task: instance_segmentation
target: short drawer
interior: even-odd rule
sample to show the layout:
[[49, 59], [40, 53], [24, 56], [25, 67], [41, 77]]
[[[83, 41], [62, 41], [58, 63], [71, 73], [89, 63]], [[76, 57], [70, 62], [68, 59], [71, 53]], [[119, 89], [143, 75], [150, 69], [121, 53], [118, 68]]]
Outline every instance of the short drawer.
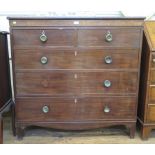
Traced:
[[80, 29], [78, 32], [78, 42], [79, 46], [96, 46], [113, 47], [117, 48], [115, 47], [121, 48], [119, 47], [132, 48], [139, 48], [140, 46], [140, 38], [141, 32], [140, 28], [133, 28], [115, 27], [106, 27], [104, 28], [94, 28]]
[[148, 94], [149, 92], [149, 102], [153, 103], [151, 104], [155, 103], [155, 86], [150, 86], [149, 89]]
[[111, 98], [105, 97], [79, 97], [75, 98], [23, 98], [17, 98], [16, 103], [16, 117], [17, 121], [35, 121], [42, 122], [57, 121], [55, 122], [64, 121], [77, 121], [98, 120], [112, 120], [123, 119], [121, 120], [130, 119], [135, 119], [136, 115], [136, 98], [122, 97], [115, 97]]
[[150, 122], [155, 122], [155, 105], [148, 105], [147, 114], [147, 121]]
[[154, 68], [155, 70], [155, 53], [153, 51], [150, 56], [152, 56], [150, 58], [151, 68]]
[[38, 71], [39, 72], [30, 71], [32, 72], [17, 72], [16, 75], [16, 91], [17, 95], [26, 95], [30, 96], [39, 95], [60, 95], [89, 94], [121, 94], [119, 95], [128, 94], [134, 94], [134, 96], [137, 92], [138, 73], [136, 72], [117, 72], [113, 71], [109, 72], [108, 71], [102, 72], [96, 71], [92, 72], [84, 71], [67, 71], [69, 72], [63, 71], [46, 71], [42, 72]]
[[151, 84], [155, 85], [155, 69], [151, 69], [150, 72], [150, 81], [149, 79], [150, 83]]
[[45, 50], [16, 50], [14, 55], [15, 57], [15, 67], [17, 70], [20, 69], [134, 69], [138, 68], [138, 63], [139, 55], [138, 51], [134, 50], [93, 50], [89, 49], [69, 50], [55, 50], [47, 49]]
[[[41, 46], [41, 47], [48, 46], [74, 46], [76, 42], [76, 31], [73, 29], [58, 29], [60, 28], [54, 29], [47, 29], [41, 28], [43, 29], [39, 29], [35, 28], [37, 29], [23, 29], [13, 30], [13, 35], [14, 47], [21, 48], [25, 48]], [[44, 38], [44, 42], [43, 40]], [[42, 37], [43, 36], [45, 37]]]

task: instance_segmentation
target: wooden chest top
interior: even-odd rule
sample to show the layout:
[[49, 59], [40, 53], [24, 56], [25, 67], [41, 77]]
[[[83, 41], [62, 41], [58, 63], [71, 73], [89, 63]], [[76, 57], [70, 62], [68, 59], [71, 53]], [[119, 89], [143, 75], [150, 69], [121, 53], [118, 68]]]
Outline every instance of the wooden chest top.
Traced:
[[76, 18], [70, 18], [64, 17], [66, 18], [46, 17], [8, 17], [8, 18], [10, 22], [10, 26], [15, 27], [19, 27], [32, 26], [36, 27], [37, 26], [47, 26], [45, 27], [52, 26], [133, 26], [131, 27], [138, 26], [142, 26], [143, 24], [144, 18], [142, 17], [133, 17], [135, 18], [130, 17], [112, 18], [103, 18], [105, 17], [91, 18], [80, 17]]
[[144, 25], [144, 31], [147, 38], [148, 43], [151, 51], [155, 51], [155, 21], [146, 21]]

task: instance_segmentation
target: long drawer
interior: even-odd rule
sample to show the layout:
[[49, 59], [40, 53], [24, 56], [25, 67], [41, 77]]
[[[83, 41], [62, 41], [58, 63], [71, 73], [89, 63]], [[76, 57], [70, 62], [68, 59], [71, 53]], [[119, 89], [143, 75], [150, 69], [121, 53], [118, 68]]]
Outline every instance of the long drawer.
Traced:
[[[37, 28], [29, 27], [29, 29], [18, 29], [13, 30], [13, 33], [14, 47], [25, 48], [40, 46], [70, 46], [85, 46], [90, 47], [88, 46], [110, 47], [114, 47], [135, 48], [139, 48], [140, 46], [140, 39], [141, 32], [140, 28], [126, 27], [105, 27], [101, 28], [97, 27], [84, 27], [80, 28], [74, 27], [56, 27], [51, 29], [47, 29], [43, 27], [41, 28]], [[43, 40], [47, 40], [45, 41], [41, 41], [40, 36]]]
[[95, 50], [89, 49], [69, 50], [63, 50], [42, 49], [38, 50], [17, 50], [14, 52], [15, 60], [15, 69], [67, 69], [133, 69], [138, 68], [138, 61], [139, 57], [138, 52], [137, 50]]
[[16, 94], [17, 96], [26, 95], [59, 95], [65, 95], [86, 94], [114, 94], [112, 93], [124, 95], [125, 94], [136, 94], [137, 92], [138, 73], [136, 72], [120, 72], [110, 71], [112, 72], [107, 71], [103, 72], [97, 71], [67, 71], [69, 72], [63, 71], [49, 71], [39, 72], [41, 71], [36, 72], [30, 71], [32, 72], [17, 72], [16, 75]]
[[135, 119], [136, 111], [136, 98], [126, 97], [93, 97], [83, 97], [79, 98], [27, 98], [17, 98], [16, 103], [16, 117], [17, 121], [36, 121], [40, 122], [57, 121], [55, 122], [64, 121], [76, 121], [97, 120], [112, 120], [123, 119], [121, 120], [130, 119]]

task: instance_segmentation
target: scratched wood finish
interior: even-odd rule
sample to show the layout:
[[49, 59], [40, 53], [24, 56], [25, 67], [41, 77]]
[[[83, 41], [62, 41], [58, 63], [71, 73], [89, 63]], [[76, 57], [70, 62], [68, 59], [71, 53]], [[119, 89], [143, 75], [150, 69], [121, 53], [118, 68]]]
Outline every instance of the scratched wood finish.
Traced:
[[[23, 131], [27, 126], [32, 125], [47, 127], [52, 127], [58, 129], [64, 129], [77, 130], [90, 129], [114, 125], [125, 125], [130, 131], [130, 137], [133, 138], [135, 131], [138, 93], [140, 59], [141, 55], [142, 29], [143, 19], [132, 18], [128, 19], [87, 19], [54, 19], [10, 18], [13, 63], [16, 106], [16, 129], [18, 138], [23, 137]], [[44, 31], [49, 39], [43, 43], [39, 40], [40, 34]], [[106, 41], [106, 35], [110, 32], [112, 35], [112, 42]], [[48, 61], [45, 65], [40, 63], [41, 57], [47, 57]], [[45, 114], [42, 110], [44, 105], [49, 106], [49, 112]], [[109, 65], [105, 61], [105, 56], [110, 56], [112, 61]], [[108, 89], [104, 85], [105, 80], [111, 81], [111, 85]], [[103, 111], [108, 105], [108, 110]]]
[[[40, 69], [44, 70], [48, 69], [52, 70], [53, 69], [137, 69], [138, 63], [138, 57], [139, 55], [138, 50], [96, 50], [92, 49], [66, 50], [46, 49], [44, 50], [15, 50], [15, 69], [17, 70], [32, 69]], [[45, 56], [48, 60], [47, 64], [42, 64], [41, 62], [41, 58]], [[112, 61], [109, 65], [105, 62], [107, 57], [111, 57]], [[135, 59], [133, 62], [133, 58]]]

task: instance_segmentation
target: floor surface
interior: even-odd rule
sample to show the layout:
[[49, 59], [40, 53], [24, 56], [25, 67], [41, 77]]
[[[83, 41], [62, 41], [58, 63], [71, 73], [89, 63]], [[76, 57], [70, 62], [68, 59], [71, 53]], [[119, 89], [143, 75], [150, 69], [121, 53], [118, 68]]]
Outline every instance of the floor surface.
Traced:
[[130, 139], [128, 132], [128, 131], [125, 127], [121, 126], [117, 127], [104, 128], [95, 130], [83, 131], [65, 131], [67, 132], [44, 128], [32, 127], [26, 130], [23, 140], [17, 140], [17, 138], [12, 135], [11, 122], [11, 120], [9, 116], [8, 116], [4, 118], [4, 135], [3, 140], [4, 138], [4, 144], [135, 144], [146, 143], [144, 144], [150, 143], [155, 144], [155, 131], [152, 132], [149, 139], [146, 141], [142, 141], [140, 137], [139, 136], [139, 132], [137, 131], [134, 139]]

